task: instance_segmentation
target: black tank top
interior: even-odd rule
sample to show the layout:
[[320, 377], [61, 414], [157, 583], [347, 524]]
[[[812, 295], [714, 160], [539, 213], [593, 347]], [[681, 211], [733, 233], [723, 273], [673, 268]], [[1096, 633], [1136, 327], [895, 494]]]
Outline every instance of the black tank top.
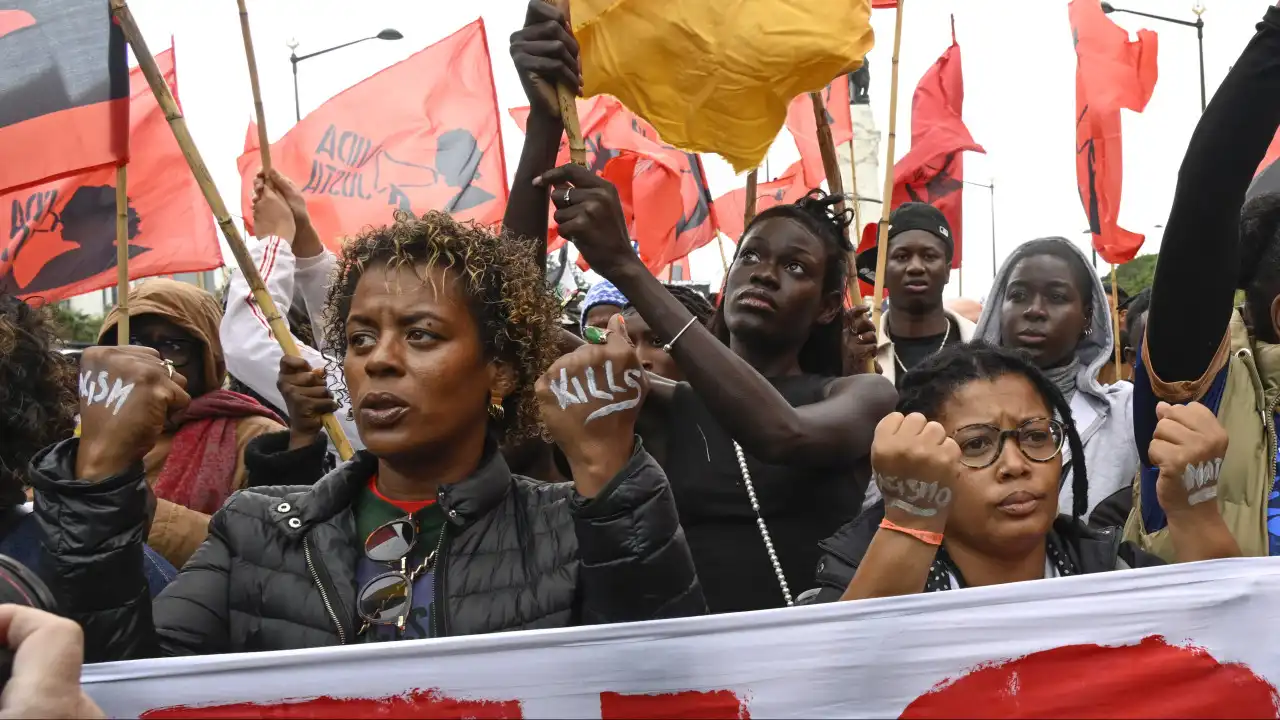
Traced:
[[[680, 383], [676, 388], [668, 419], [666, 470], [676, 499], [680, 516], [710, 610], [715, 614], [786, 606], [745, 489], [731, 439], [687, 383]], [[754, 490], [793, 597], [815, 585], [815, 573], [820, 543], [858, 513], [866, 481], [858, 482], [854, 467], [821, 468], [768, 465], [746, 454]], [[834, 378], [800, 375], [769, 380], [793, 408], [815, 403], [825, 398], [825, 388]]]

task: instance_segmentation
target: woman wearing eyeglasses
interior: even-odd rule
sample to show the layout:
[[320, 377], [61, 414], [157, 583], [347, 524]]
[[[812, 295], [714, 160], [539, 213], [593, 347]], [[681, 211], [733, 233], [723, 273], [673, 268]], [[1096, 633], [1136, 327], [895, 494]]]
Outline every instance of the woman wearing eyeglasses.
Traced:
[[[138, 283], [129, 293], [129, 344], [152, 348], [182, 376], [191, 404], [171, 419], [153, 447], [143, 458], [144, 472], [158, 500], [148, 539], [150, 545], [176, 567], [182, 567], [205, 539], [210, 517], [232, 493], [246, 486], [245, 451], [251, 439], [283, 429], [279, 416], [249, 396], [222, 389], [227, 372], [218, 331], [223, 311], [210, 293], [190, 284], [159, 278]], [[120, 311], [118, 306], [107, 315], [99, 334], [99, 345], [116, 345]]]
[[[1092, 529], [1076, 515], [1059, 514], [1058, 487], [1064, 448], [1072, 449], [1072, 471], [1082, 476], [1087, 472], [1070, 407], [1052, 381], [1020, 353], [979, 342], [945, 349], [904, 376], [898, 410], [879, 423], [871, 450], [873, 477], [885, 500], [822, 544], [825, 554], [818, 571], [818, 602], [932, 592], [1162, 564], [1159, 559], [1120, 539], [1118, 528]], [[1211, 412], [1197, 403], [1187, 406], [1165, 406], [1149, 453], [1160, 468], [1159, 494], [1182, 562], [1236, 556], [1241, 553], [1215, 508], [1218, 473], [1229, 440]]]
[[[398, 212], [395, 222], [347, 241], [330, 289], [326, 346], [341, 361], [356, 425], [367, 449], [311, 485], [261, 487], [289, 472], [267, 468], [212, 517], [209, 538], [161, 596], [148, 605], [140, 575], [120, 559], [138, 552], [146, 523], [146, 488], [139, 461], [161, 433], [166, 418], [188, 404], [183, 379], [151, 348], [90, 348], [82, 367], [133, 387], [123, 401], [81, 397], [82, 438], [54, 445], [32, 461], [38, 512], [66, 612], [84, 626], [89, 660], [287, 649], [651, 619], [704, 613], [706, 606], [665, 475], [635, 439], [635, 420], [649, 384], [619, 316], [612, 321], [607, 340], [559, 357], [558, 303], [545, 286], [532, 243], [499, 236], [433, 211], [419, 218]], [[544, 484], [512, 473], [497, 448], [506, 439], [536, 437], [545, 431], [563, 448], [574, 483]], [[305, 453], [324, 453], [323, 436], [309, 447], [283, 453], [289, 434], [279, 432], [276, 462], [306, 467]], [[85, 569], [75, 558], [100, 546], [114, 549], [112, 561]]]

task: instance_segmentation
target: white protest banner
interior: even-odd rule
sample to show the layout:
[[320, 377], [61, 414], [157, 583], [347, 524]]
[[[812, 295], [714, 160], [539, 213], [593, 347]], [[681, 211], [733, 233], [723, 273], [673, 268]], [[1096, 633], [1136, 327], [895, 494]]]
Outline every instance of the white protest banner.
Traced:
[[215, 718], [426, 717], [450, 718], [839, 717], [1280, 717], [1280, 559], [1239, 559], [850, 603], [678, 620], [295, 651], [112, 663], [85, 669], [86, 691], [112, 716]]

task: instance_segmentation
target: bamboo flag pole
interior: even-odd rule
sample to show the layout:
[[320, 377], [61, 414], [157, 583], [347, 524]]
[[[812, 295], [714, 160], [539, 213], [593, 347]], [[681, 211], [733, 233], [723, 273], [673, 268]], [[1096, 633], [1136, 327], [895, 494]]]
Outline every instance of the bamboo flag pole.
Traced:
[[744, 203], [744, 230], [750, 225], [756, 214], [758, 187], [758, 169], [752, 169], [747, 175]]
[[1112, 264], [1110, 273], [1111, 281], [1111, 290], [1110, 297], [1114, 344], [1115, 368], [1115, 381], [1125, 379], [1122, 374], [1122, 346], [1120, 332], [1118, 300], [1118, 288], [1116, 270], [1116, 265]]
[[116, 233], [117, 255], [117, 310], [118, 319], [116, 329], [118, 346], [126, 346], [130, 344], [129, 287], [128, 264], [129, 260], [128, 209], [126, 184], [127, 180], [127, 165], [120, 165], [116, 171]]
[[725, 252], [724, 241], [724, 233], [717, 231], [716, 235], [719, 251], [720, 258], [722, 262], [723, 271], [727, 274], [729, 267], [729, 263]]
[[904, 9], [906, 0], [898, 0], [892, 61], [891, 84], [886, 168], [883, 188], [882, 215], [878, 229], [876, 270], [872, 309], [872, 320], [878, 334], [881, 324], [881, 313], [887, 257], [887, 239], [891, 210], [894, 175], [897, 109], [899, 85], [899, 59], [902, 34]]
[[[298, 349], [289, 328], [267, 290], [255, 264], [216, 187], [169, 88], [156, 63], [125, 0], [110, 0], [113, 16], [119, 24], [138, 61], [140, 68], [165, 116], [179, 146], [250, 288], [255, 301], [267, 319], [272, 333], [286, 355], [299, 356]], [[352, 457], [353, 451], [340, 425], [331, 413], [322, 417], [322, 423], [339, 454], [344, 460]]]
[[272, 168], [265, 116], [264, 106], [262, 102], [254, 49], [248, 17], [245, 0], [237, 0], [244, 45], [254, 102], [259, 140], [260, 156], [264, 177]]
[[[861, 198], [858, 187], [854, 141], [852, 135], [849, 144], [851, 175], [851, 181], [852, 187], [849, 192], [854, 211], [854, 228], [853, 237], [859, 241], [862, 235]], [[854, 242], [855, 252], [858, 242]]]
[[[559, 82], [555, 87], [556, 102], [559, 108], [562, 121], [569, 146], [571, 162], [586, 167], [586, 150], [579, 119], [576, 103], [576, 91]], [[567, 22], [570, 17], [568, 0], [544, 0], [561, 10]]]
[[[838, 160], [824, 102], [820, 92], [809, 93], [813, 107], [818, 143], [830, 194], [841, 197], [841, 201], [837, 206], [837, 210], [841, 212], [845, 209], [843, 180], [839, 170]], [[848, 276], [850, 280], [848, 294], [848, 301], [851, 306], [856, 302], [856, 243], [850, 239], [850, 229], [845, 227], [845, 239], [850, 242], [851, 249], [846, 258]], [[858, 216], [855, 203], [855, 223]]]

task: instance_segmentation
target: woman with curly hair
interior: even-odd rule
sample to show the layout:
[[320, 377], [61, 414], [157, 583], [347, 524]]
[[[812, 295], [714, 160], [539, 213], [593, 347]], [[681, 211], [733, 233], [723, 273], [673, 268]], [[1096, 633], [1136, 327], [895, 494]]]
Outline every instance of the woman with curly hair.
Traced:
[[[0, 555], [5, 555], [43, 575], [38, 523], [27, 506], [26, 486], [29, 462], [43, 447], [72, 435], [75, 428], [76, 392], [77, 381], [75, 365], [57, 350], [58, 341], [55, 323], [46, 311], [0, 292]], [[147, 546], [140, 563], [152, 595], [157, 593], [177, 574], [173, 567]]]
[[[399, 213], [392, 225], [371, 229], [346, 243], [329, 296], [327, 340], [343, 367], [354, 417], [366, 449], [312, 485], [251, 488], [236, 495], [211, 519], [209, 539], [154, 604], [139, 598], [140, 578], [112, 565], [59, 579], [69, 614], [86, 629], [86, 656], [93, 660], [284, 649], [638, 620], [703, 613], [705, 605], [665, 475], [635, 440], [634, 422], [647, 385], [624, 331], [607, 346], [586, 346], [557, 360], [558, 306], [545, 285], [531, 246], [432, 211], [419, 218]], [[148, 348], [92, 348], [82, 366], [134, 386], [123, 403], [81, 401], [83, 437], [52, 446], [33, 461], [33, 484], [44, 509], [40, 517], [56, 562], [92, 546], [116, 546], [123, 557], [137, 552], [145, 522], [146, 488], [137, 461], [162, 430], [166, 415], [187, 401], [180, 382]], [[575, 482], [546, 485], [511, 473], [497, 448], [505, 438], [537, 436], [545, 430], [564, 450]], [[133, 612], [107, 627], [98, 618], [127, 605]], [[112, 587], [113, 602], [102, 599], [103, 587]]]

